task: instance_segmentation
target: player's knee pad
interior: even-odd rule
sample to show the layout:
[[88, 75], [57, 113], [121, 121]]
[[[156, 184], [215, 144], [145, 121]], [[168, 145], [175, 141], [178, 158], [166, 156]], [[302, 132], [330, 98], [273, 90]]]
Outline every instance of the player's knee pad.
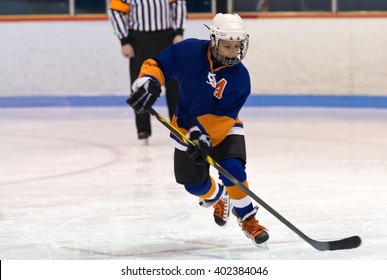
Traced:
[[[245, 166], [243, 162], [238, 158], [228, 158], [220, 162], [220, 165], [230, 173], [237, 179], [242, 182], [246, 181], [246, 177]], [[222, 181], [224, 185], [229, 186], [235, 185], [222, 174], [218, 175]]]
[[201, 196], [207, 193], [211, 187], [211, 180], [209, 177], [208, 179], [201, 183], [192, 185], [185, 185], [185, 189], [190, 193], [196, 196]]

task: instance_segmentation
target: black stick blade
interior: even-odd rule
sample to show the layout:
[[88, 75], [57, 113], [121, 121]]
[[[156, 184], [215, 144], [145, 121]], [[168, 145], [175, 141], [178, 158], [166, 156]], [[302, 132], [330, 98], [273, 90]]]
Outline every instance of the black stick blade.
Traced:
[[320, 251], [325, 251], [342, 250], [351, 249], [359, 247], [361, 244], [361, 238], [358, 236], [353, 236], [351, 237], [345, 238], [340, 240], [332, 241], [317, 241], [312, 239], [306, 240], [306, 241], [316, 249]]
[[329, 242], [329, 250], [338, 250], [351, 249], [359, 247], [361, 244], [361, 238], [358, 236], [353, 236], [341, 240]]
[[336, 250], [340, 250], [351, 249], [359, 247], [361, 244], [361, 238], [358, 236], [353, 236], [347, 238], [335, 241], [325, 241], [327, 242], [321, 241], [316, 241], [314, 240], [309, 242], [312, 246], [318, 250], [323, 251], [327, 251], [327, 250], [331, 251]]

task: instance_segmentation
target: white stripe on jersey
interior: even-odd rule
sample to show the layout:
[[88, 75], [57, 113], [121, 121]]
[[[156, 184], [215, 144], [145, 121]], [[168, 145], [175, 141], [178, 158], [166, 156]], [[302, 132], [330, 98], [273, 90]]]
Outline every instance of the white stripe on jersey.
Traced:
[[185, 151], [183, 152], [187, 151], [188, 147], [187, 146], [180, 143], [174, 139], [171, 138], [172, 142], [172, 145], [177, 149], [181, 151]]
[[238, 127], [234, 126], [228, 133], [227, 135], [245, 135], [244, 128], [242, 127]]
[[[245, 132], [243, 127], [237, 126], [233, 126], [229, 132], [228, 132], [227, 136], [230, 135], [245, 135]], [[186, 146], [182, 144], [176, 140], [172, 138], [173, 143], [175, 148], [182, 151], [187, 151], [187, 146]]]

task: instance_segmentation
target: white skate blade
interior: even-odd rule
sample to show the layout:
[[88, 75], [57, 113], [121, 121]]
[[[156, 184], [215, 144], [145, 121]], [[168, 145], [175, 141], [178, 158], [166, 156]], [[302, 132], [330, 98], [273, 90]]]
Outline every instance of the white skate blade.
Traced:
[[257, 244], [254, 242], [252, 243], [260, 250], [265, 251], [269, 250], [269, 246], [268, 246], [267, 242], [262, 242], [264, 243]]
[[139, 139], [140, 142], [142, 146], [149, 146], [149, 138], [144, 138], [146, 139]]

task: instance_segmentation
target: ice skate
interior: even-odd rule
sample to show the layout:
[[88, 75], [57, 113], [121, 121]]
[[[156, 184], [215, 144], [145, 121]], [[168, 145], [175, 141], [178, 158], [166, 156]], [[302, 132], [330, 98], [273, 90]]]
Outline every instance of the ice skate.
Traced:
[[266, 228], [264, 226], [260, 225], [258, 221], [255, 217], [256, 214], [258, 210], [258, 209], [257, 205], [250, 213], [246, 214], [243, 218], [239, 217], [239, 216], [233, 208], [233, 214], [237, 216], [239, 226], [240, 226], [245, 235], [253, 241], [253, 244], [259, 248], [263, 249], [267, 249], [268, 247], [266, 242], [269, 238], [269, 235]]
[[217, 200], [211, 200], [199, 199], [199, 205], [206, 208], [213, 206], [214, 210], [213, 216], [214, 216], [215, 223], [220, 226], [224, 226], [227, 222], [229, 217], [231, 206], [230, 202], [230, 198], [227, 192], [225, 187], [223, 187], [223, 190], [221, 195], [219, 199]]
[[138, 134], [138, 138], [140, 142], [143, 146], [149, 146], [149, 136], [150, 136], [148, 132], [139, 132]]

